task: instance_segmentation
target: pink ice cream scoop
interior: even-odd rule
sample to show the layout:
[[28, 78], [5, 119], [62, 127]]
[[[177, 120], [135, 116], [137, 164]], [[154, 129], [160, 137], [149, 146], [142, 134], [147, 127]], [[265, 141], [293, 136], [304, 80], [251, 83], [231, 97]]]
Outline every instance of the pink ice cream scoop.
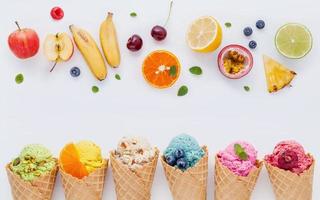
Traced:
[[257, 152], [254, 147], [250, 144], [246, 142], [240, 141], [231, 144], [223, 151], [219, 152], [217, 156], [220, 162], [231, 171], [235, 174], [241, 176], [248, 176], [251, 171], [251, 170], [256, 168], [257, 158]]
[[305, 153], [304, 148], [298, 143], [295, 141], [289, 140], [287, 141], [283, 141], [276, 145], [274, 149], [273, 154], [265, 156], [265, 158], [266, 162], [272, 165], [281, 169], [288, 170], [294, 173], [299, 174], [303, 173], [306, 170], [311, 166], [313, 162], [313, 158], [309, 155]]

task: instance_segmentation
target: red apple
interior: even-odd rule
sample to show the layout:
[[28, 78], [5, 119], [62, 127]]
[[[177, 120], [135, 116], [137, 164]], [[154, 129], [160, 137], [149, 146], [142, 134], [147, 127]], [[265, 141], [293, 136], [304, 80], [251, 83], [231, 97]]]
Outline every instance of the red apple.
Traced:
[[15, 22], [18, 28], [15, 32], [11, 33], [8, 38], [8, 43], [11, 50], [14, 54], [16, 56], [21, 59], [24, 59], [29, 58], [37, 54], [37, 53], [39, 49], [39, 38], [37, 34], [34, 30], [27, 28], [21, 29], [18, 23], [19, 22]]

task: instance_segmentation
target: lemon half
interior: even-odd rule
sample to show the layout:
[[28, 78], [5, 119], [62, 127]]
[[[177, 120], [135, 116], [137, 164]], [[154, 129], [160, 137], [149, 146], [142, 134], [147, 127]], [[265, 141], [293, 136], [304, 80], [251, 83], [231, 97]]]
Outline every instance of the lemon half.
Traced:
[[216, 19], [210, 16], [205, 16], [199, 18], [192, 22], [187, 32], [187, 43], [190, 48], [195, 51], [204, 53], [211, 52], [215, 50], [220, 46], [222, 39], [222, 29], [220, 25]]

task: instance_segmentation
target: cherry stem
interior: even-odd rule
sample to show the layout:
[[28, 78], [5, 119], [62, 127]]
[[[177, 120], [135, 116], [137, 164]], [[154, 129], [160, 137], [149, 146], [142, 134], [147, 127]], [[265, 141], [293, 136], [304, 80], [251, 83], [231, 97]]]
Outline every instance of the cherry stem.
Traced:
[[56, 66], [58, 62], [58, 60], [56, 60], [53, 66], [50, 71], [51, 73], [53, 71]]
[[164, 28], [166, 26], [170, 18], [173, 4], [173, 0], [170, 0], [170, 5], [169, 12], [168, 16], [164, 25]]
[[20, 32], [21, 30], [21, 29], [18, 22], [16, 20], [15, 23], [17, 26], [19, 30]]

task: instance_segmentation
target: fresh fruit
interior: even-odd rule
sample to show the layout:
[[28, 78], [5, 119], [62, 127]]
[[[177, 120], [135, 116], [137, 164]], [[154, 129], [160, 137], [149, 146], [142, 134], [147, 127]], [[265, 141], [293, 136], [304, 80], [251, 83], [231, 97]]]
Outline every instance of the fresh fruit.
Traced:
[[248, 45], [250, 49], [255, 49], [257, 46], [257, 42], [253, 40], [252, 39], [249, 43], [249, 45]]
[[184, 158], [181, 158], [177, 160], [176, 164], [179, 169], [183, 169], [182, 170], [187, 168], [187, 163]]
[[174, 166], [176, 163], [176, 158], [174, 156], [170, 155], [168, 156], [166, 156], [165, 159], [168, 165], [169, 164], [170, 166]]
[[127, 44], [127, 48], [131, 51], [136, 52], [134, 51], [138, 51], [142, 48], [143, 44], [143, 41], [141, 37], [139, 35], [135, 34], [129, 38]]
[[270, 93], [275, 92], [276, 92], [281, 89], [290, 84], [291, 80], [292, 81], [296, 74], [295, 72], [288, 69], [283, 65], [281, 64], [269, 57], [264, 55], [263, 57], [264, 63], [265, 72], [268, 90]]
[[53, 7], [50, 13], [52, 18], [56, 20], [59, 20], [63, 18], [64, 16], [64, 12], [62, 8], [58, 7], [54, 7], [54, 9]]
[[72, 67], [70, 71], [71, 76], [74, 77], [78, 77], [81, 73], [80, 69], [77, 67]]
[[165, 39], [167, 35], [167, 31], [166, 30], [163, 26], [157, 25], [153, 27], [151, 31], [151, 35], [155, 40], [160, 41], [164, 40]]
[[53, 66], [50, 71], [51, 72], [52, 72], [58, 62], [67, 61], [72, 57], [74, 50], [74, 46], [72, 41], [69, 36], [65, 33], [59, 33], [55, 34], [51, 34], [47, 35], [47, 36], [44, 43], [44, 48], [45, 54], [48, 60], [51, 61], [55, 62]]
[[167, 34], [167, 30], [165, 28], [170, 18], [171, 12], [172, 10], [173, 0], [171, 0], [170, 3], [170, 7], [168, 16], [166, 21], [164, 25], [163, 26], [157, 25], [153, 27], [151, 31], [151, 35], [155, 40], [160, 41], [164, 40], [166, 38]]
[[250, 72], [253, 66], [253, 59], [252, 55], [248, 49], [240, 45], [236, 45], [232, 44], [225, 47], [221, 50], [218, 56], [218, 66], [221, 73], [228, 78], [233, 79], [237, 79], [241, 78], [246, 75]]
[[97, 79], [101, 81], [105, 79], [107, 75], [107, 69], [102, 55], [96, 43], [89, 33], [86, 31], [73, 25], [70, 25], [69, 28], [73, 35], [74, 40], [77, 46], [88, 65], [93, 74]]
[[263, 29], [265, 26], [265, 22], [262, 20], [258, 20], [256, 23], [256, 27], [259, 29]]
[[251, 27], [248, 27], [244, 28], [243, 32], [245, 36], [251, 36], [253, 32], [253, 31]]
[[297, 168], [299, 165], [298, 157], [297, 153], [291, 150], [286, 150], [288, 151], [283, 152], [281, 156], [278, 160], [278, 167], [285, 170], [292, 170], [293, 168]]
[[81, 163], [80, 159], [79, 154], [74, 144], [71, 143], [71, 144], [66, 145], [62, 150], [60, 154], [59, 161], [59, 163], [62, 169], [67, 173], [77, 178], [81, 179], [89, 174], [84, 164]]
[[15, 31], [9, 35], [8, 40], [8, 44], [11, 50], [17, 58], [24, 59], [32, 57], [37, 54], [37, 53], [39, 49], [39, 38], [37, 34], [33, 29], [25, 28], [21, 29], [18, 23], [19, 22], [15, 22], [18, 28], [19, 29]]
[[179, 159], [185, 156], [185, 154], [184, 150], [180, 149], [177, 149], [174, 153], [176, 159]]
[[181, 69], [180, 63], [178, 59], [175, 55], [168, 51], [162, 50], [156, 50], [158, 51], [151, 52], [145, 59], [143, 63], [142, 69], [143, 75], [146, 81], [152, 86], [159, 89], [171, 87], [177, 80], [180, 74], [180, 67]]
[[201, 52], [205, 53], [207, 52], [211, 52], [215, 50], [220, 46], [222, 39], [222, 29], [220, 25], [217, 20], [210, 16], [205, 16], [195, 20], [190, 26], [187, 32], [187, 43], [189, 47], [193, 50], [197, 52]]
[[119, 46], [116, 29], [112, 19], [113, 17], [113, 13], [109, 12], [106, 19], [103, 21], [100, 27], [100, 40], [103, 51], [106, 59], [110, 66], [114, 67], [118, 67], [120, 64], [120, 53]]
[[281, 27], [278, 31], [275, 37], [275, 43], [276, 47], [280, 54], [281, 54], [288, 58], [297, 59], [301, 58], [305, 56], [311, 51], [313, 42], [312, 35], [308, 28], [303, 25], [295, 23], [290, 23]]

